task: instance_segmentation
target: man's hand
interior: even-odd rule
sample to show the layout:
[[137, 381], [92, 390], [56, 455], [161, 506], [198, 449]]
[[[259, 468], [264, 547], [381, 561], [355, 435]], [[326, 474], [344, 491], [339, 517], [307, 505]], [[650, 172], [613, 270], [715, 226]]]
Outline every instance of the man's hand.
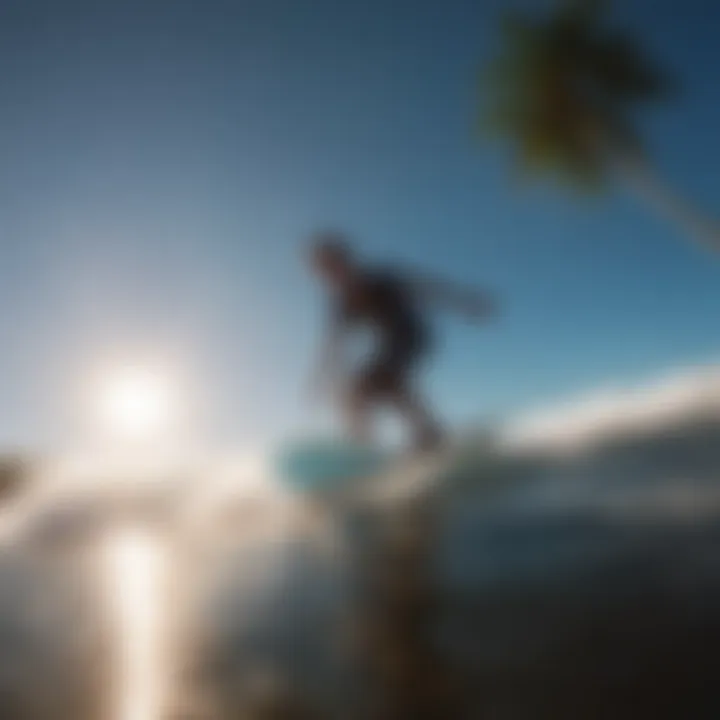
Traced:
[[315, 405], [322, 402], [326, 393], [325, 383], [321, 381], [317, 374], [313, 374], [306, 384], [304, 393], [303, 394], [304, 400], [309, 404]]
[[344, 365], [341, 350], [342, 350], [343, 328], [337, 325], [333, 325], [329, 329], [322, 347], [319, 361], [308, 383], [306, 393], [308, 401], [315, 403], [335, 400], [341, 386], [340, 380], [342, 379]]
[[321, 404], [328, 403], [333, 405], [341, 401], [344, 395], [346, 379], [344, 373], [337, 367], [320, 367], [317, 372], [313, 373], [306, 385], [305, 396], [308, 403], [317, 404]]
[[342, 378], [337, 377], [333, 378], [314, 378], [308, 384], [306, 389], [305, 398], [307, 403], [314, 406], [326, 404], [332, 408], [338, 408], [343, 406], [346, 395], [346, 384]]
[[499, 313], [499, 303], [496, 298], [488, 294], [483, 293], [481, 294], [475, 294], [469, 298], [466, 304], [466, 313], [469, 319], [474, 322], [484, 322], [494, 319]]

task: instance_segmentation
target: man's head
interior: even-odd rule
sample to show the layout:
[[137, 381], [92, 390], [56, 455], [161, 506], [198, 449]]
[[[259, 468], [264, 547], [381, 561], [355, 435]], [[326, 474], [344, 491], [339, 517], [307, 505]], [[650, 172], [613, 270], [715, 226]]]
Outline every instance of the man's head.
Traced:
[[310, 253], [310, 262], [313, 269], [323, 280], [334, 286], [341, 286], [349, 283], [354, 275], [355, 265], [353, 254], [344, 235], [334, 231], [318, 232], [313, 238]]

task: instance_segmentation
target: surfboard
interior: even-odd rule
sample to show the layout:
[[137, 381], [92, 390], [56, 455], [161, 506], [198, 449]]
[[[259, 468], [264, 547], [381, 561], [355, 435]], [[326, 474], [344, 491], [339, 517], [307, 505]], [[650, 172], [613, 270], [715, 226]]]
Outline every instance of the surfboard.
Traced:
[[391, 451], [371, 446], [358, 444], [347, 441], [324, 438], [315, 438], [296, 441], [286, 444], [280, 448], [275, 457], [275, 468], [282, 483], [291, 490], [301, 493], [319, 493], [336, 490], [362, 479], [376, 475], [390, 465], [396, 454]]
[[274, 459], [276, 474], [282, 484], [293, 493], [340, 499], [363, 499], [381, 502], [422, 492], [431, 485], [445, 485], [456, 480], [455, 476], [469, 464], [476, 467], [485, 463], [488, 455], [492, 455], [491, 440], [476, 433], [467, 437], [457, 437], [454, 441], [435, 451], [423, 453], [356, 444], [342, 439], [314, 438], [295, 441], [281, 446]]
[[289, 491], [314, 508], [331, 509], [343, 515], [348, 510], [377, 508], [384, 511], [440, 493], [445, 500], [460, 497], [467, 491], [475, 502], [481, 497], [485, 503], [512, 496], [538, 477], [546, 463], [542, 456], [517, 454], [502, 447], [493, 428], [470, 431], [462, 436], [456, 435], [452, 442], [435, 451], [423, 453], [358, 446], [341, 440], [316, 439], [296, 441], [282, 446], [275, 456], [276, 477]]

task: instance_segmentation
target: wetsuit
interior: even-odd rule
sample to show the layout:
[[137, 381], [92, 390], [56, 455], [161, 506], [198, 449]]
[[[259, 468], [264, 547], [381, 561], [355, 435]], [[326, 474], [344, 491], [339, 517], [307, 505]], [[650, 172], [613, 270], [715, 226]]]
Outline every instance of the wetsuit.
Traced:
[[336, 329], [345, 329], [357, 326], [367, 327], [375, 332], [376, 344], [371, 356], [360, 369], [355, 377], [355, 391], [364, 397], [392, 395], [404, 389], [418, 362], [431, 347], [429, 330], [421, 317], [410, 289], [400, 276], [389, 270], [369, 270], [360, 271], [358, 278], [334, 300], [332, 320]]

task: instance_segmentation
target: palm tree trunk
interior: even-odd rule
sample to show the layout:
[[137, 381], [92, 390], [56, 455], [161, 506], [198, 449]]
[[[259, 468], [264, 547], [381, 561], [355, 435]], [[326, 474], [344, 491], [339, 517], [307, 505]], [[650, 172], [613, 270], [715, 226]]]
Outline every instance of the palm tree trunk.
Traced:
[[672, 189], [662, 178], [655, 168], [645, 159], [634, 154], [625, 155], [615, 158], [614, 165], [623, 184], [667, 219], [672, 222], [699, 245], [714, 252], [720, 252], [720, 222], [706, 215], [692, 203]]

